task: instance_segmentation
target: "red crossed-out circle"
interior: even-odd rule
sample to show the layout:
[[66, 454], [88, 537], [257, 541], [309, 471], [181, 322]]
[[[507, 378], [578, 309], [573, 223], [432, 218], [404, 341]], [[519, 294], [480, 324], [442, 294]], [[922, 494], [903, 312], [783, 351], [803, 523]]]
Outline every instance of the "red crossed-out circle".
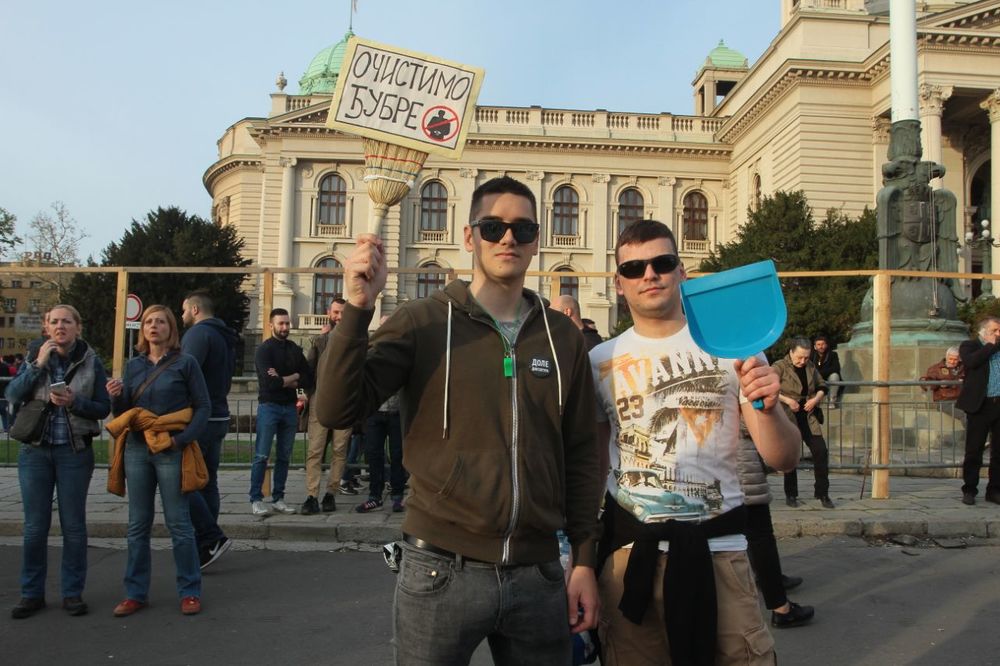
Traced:
[[[458, 133], [460, 126], [458, 115], [454, 110], [446, 106], [438, 105], [428, 109], [422, 119], [421, 126], [424, 133], [431, 140], [437, 142], [444, 142], [448, 141]], [[438, 126], [446, 123], [451, 124], [452, 128], [450, 132], [445, 137], [440, 137], [432, 135], [431, 130]], [[445, 111], [445, 116], [443, 120], [437, 119], [433, 117], [439, 109]]]

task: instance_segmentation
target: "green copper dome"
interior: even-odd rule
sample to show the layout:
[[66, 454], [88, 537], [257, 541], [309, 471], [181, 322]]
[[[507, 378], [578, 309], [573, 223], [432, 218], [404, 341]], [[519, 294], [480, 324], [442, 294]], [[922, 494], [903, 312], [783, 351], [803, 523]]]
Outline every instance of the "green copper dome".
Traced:
[[341, 67], [348, 40], [355, 34], [349, 29], [343, 39], [337, 43], [320, 51], [313, 59], [299, 82], [300, 89], [299, 94], [306, 95], [317, 93], [333, 93], [335, 89], [337, 80]]
[[706, 64], [716, 67], [733, 69], [738, 68], [748, 68], [748, 60], [744, 55], [735, 50], [725, 46], [724, 41], [720, 40], [719, 45], [709, 53]]

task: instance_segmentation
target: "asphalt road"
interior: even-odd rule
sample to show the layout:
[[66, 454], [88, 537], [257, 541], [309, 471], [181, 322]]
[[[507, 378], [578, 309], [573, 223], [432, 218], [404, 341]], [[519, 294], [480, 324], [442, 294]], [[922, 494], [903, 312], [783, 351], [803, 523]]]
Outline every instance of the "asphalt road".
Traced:
[[[11, 620], [6, 610], [17, 600], [20, 548], [0, 544], [0, 649], [7, 664], [247, 664], [391, 664], [391, 609], [393, 578], [376, 552], [309, 550], [255, 550], [241, 543], [205, 574], [202, 615], [181, 617], [173, 587], [173, 564], [168, 550], [154, 551], [151, 606], [130, 618], [114, 619], [110, 611], [123, 596], [121, 580], [126, 555], [119, 549], [92, 547], [86, 595], [92, 613], [73, 619], [58, 608], [58, 548], [50, 549], [49, 608], [28, 620]], [[1000, 665], [1000, 586], [997, 582], [1000, 545], [976, 545], [963, 550], [944, 549], [927, 543], [907, 548], [846, 538], [799, 539], [781, 541], [785, 571], [807, 579], [791, 598], [817, 607], [817, 619], [808, 627], [774, 631], [781, 664], [892, 666], [896, 664]], [[474, 664], [490, 664], [487, 652], [481, 649]], [[271, 544], [266, 547], [306, 548], [295, 544]]]

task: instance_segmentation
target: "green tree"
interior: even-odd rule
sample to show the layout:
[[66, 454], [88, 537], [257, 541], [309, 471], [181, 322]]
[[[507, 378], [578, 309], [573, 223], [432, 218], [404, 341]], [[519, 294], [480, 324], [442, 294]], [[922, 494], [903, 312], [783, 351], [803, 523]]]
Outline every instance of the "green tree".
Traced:
[[[874, 213], [867, 209], [855, 220], [835, 209], [829, 210], [824, 220], [817, 222], [805, 196], [801, 191], [787, 193], [780, 191], [764, 198], [757, 211], [748, 210], [748, 223], [738, 231], [736, 239], [719, 247], [699, 267], [699, 271], [716, 272], [771, 258], [781, 272], [835, 270], [859, 270], [877, 267], [876, 220]], [[788, 311], [788, 322], [782, 337], [768, 353], [773, 358], [782, 356], [791, 337], [802, 336], [810, 337], [824, 333], [837, 343], [849, 339], [851, 328], [859, 319], [861, 305], [869, 280], [862, 277], [843, 278], [784, 278], [781, 283]]]
[[[196, 267], [246, 267], [252, 262], [242, 257], [243, 240], [237, 236], [233, 227], [220, 227], [197, 216], [191, 216], [175, 207], [152, 210], [143, 221], [134, 220], [119, 241], [109, 244], [102, 252], [101, 266]], [[146, 307], [156, 303], [171, 307], [180, 322], [180, 308], [185, 295], [196, 289], [207, 289], [216, 304], [216, 315], [237, 331], [242, 331], [249, 312], [249, 297], [240, 289], [246, 274], [207, 273], [129, 273], [129, 291], [138, 295]], [[113, 342], [116, 287], [116, 276], [112, 274], [81, 274], [74, 275], [66, 294], [66, 301], [78, 306], [84, 318], [84, 335], [100, 352], [104, 358], [110, 358]]]
[[16, 246], [21, 243], [21, 239], [16, 235], [16, 216], [0, 206], [0, 256], [5, 256]]

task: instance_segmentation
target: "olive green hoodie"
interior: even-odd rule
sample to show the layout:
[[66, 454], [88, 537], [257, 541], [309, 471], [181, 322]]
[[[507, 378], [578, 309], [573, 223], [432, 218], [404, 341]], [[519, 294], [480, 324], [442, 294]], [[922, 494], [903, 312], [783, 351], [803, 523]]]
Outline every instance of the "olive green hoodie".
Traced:
[[512, 373], [505, 377], [506, 344], [490, 316], [470, 294], [467, 283], [455, 281], [429, 297], [403, 304], [374, 334], [369, 344], [367, 328], [374, 313], [347, 305], [318, 363], [316, 395], [313, 400], [319, 422], [330, 428], [346, 428], [373, 411], [399, 390], [404, 439], [404, 465], [410, 473], [411, 492], [402, 531], [469, 558], [504, 564], [533, 564], [558, 558], [556, 530], [566, 529], [576, 564], [593, 566], [600, 529], [597, 518], [602, 488], [595, 437], [594, 394], [585, 343], [576, 326], [562, 314], [548, 309], [538, 294], [526, 289], [523, 295], [532, 305], [511, 351]]

